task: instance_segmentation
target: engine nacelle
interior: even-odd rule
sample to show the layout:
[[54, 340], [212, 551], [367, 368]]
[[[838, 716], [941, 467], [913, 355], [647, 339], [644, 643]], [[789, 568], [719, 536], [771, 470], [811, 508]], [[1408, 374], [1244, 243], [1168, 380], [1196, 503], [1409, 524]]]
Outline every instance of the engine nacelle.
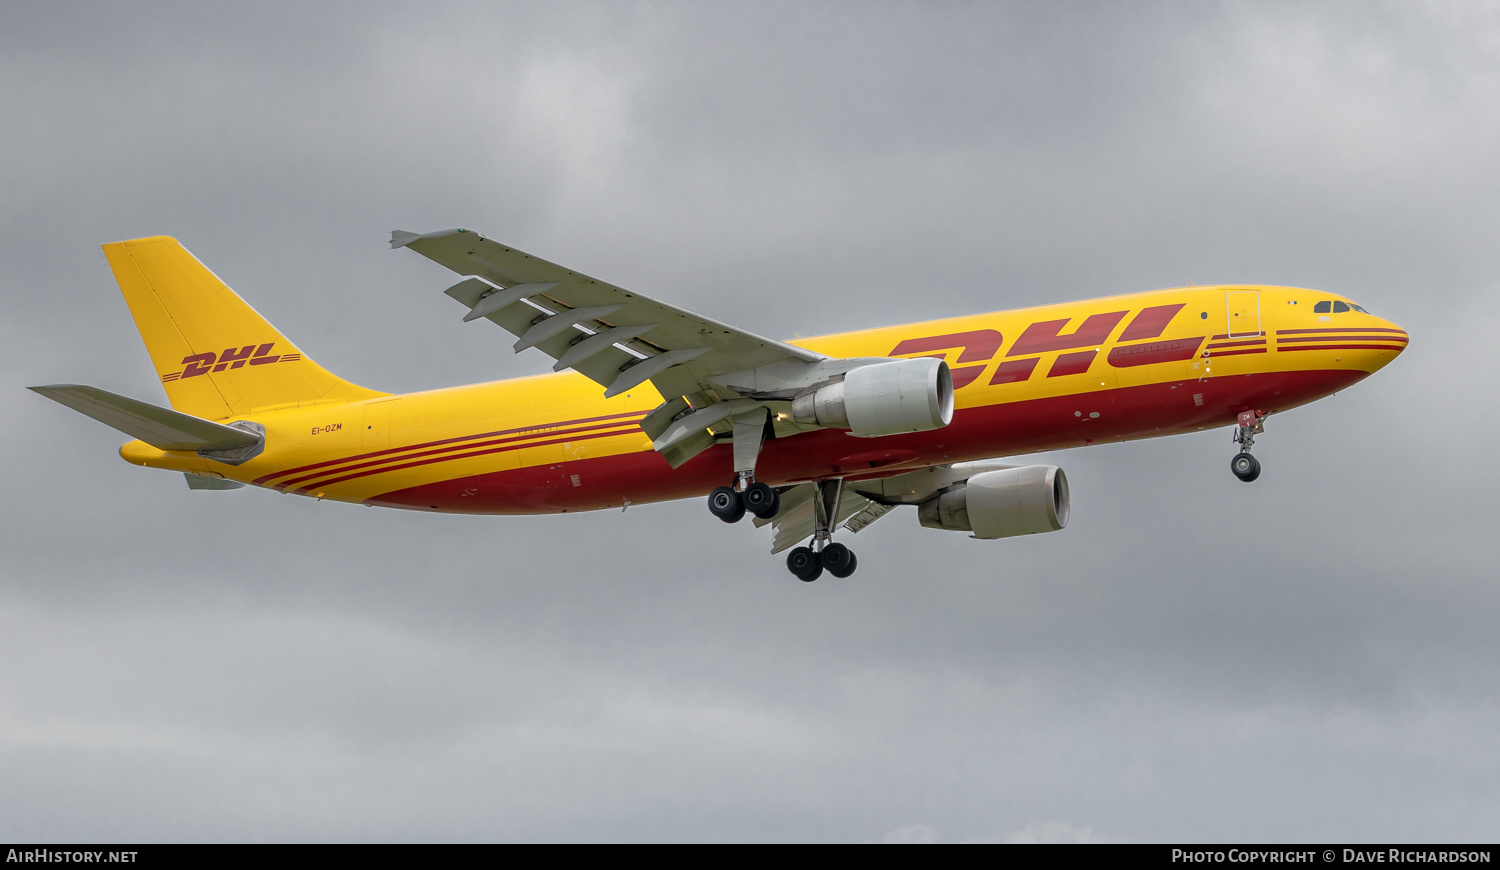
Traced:
[[859, 367], [846, 372], [842, 381], [824, 386], [795, 398], [791, 407], [795, 422], [850, 430], [852, 435], [870, 437], [931, 430], [945, 426], [951, 421], [953, 412], [953, 389], [951, 375], [945, 361], [932, 358], [896, 360]]
[[976, 538], [991, 539], [1056, 531], [1065, 528], [1069, 517], [1069, 489], [1063, 470], [1054, 466], [1029, 466], [980, 473], [971, 477], [964, 483], [918, 505], [919, 520], [924, 527], [972, 532]]

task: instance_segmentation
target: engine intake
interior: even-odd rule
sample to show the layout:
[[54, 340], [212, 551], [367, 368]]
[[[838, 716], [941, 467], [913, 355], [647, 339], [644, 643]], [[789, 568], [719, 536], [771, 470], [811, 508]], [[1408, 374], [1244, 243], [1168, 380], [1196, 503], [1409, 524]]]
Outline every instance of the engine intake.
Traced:
[[842, 381], [824, 386], [794, 398], [791, 414], [796, 422], [849, 430], [854, 436], [871, 437], [931, 430], [946, 426], [953, 416], [953, 389], [951, 375], [945, 361], [931, 358], [896, 360], [859, 367], [846, 372]]
[[985, 472], [971, 477], [964, 483], [918, 505], [919, 521], [924, 527], [973, 532], [976, 538], [991, 539], [1056, 531], [1065, 528], [1069, 517], [1069, 489], [1063, 470], [1054, 466], [1028, 466]]

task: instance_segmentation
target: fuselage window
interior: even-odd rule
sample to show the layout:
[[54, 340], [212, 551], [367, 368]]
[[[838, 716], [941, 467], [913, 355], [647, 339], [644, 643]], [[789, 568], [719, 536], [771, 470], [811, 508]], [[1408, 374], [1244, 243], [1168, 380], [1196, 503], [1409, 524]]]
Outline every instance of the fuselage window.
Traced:
[[1343, 313], [1349, 311], [1350, 309], [1349, 305], [1341, 301], [1334, 301], [1332, 309], [1333, 313]]
[[1314, 313], [1323, 313], [1325, 314], [1330, 312], [1332, 303], [1327, 300], [1317, 302], [1314, 308]]

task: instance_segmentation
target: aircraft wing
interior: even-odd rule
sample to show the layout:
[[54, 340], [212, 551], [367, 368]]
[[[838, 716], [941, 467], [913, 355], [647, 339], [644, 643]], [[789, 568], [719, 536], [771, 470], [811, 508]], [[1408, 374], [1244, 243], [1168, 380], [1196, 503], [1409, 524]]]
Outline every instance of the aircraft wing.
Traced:
[[471, 310], [463, 320], [488, 319], [516, 336], [515, 352], [536, 347], [555, 359], [554, 371], [572, 368], [604, 386], [606, 397], [621, 394], [649, 380], [668, 401], [688, 397], [650, 433], [656, 439], [671, 419], [690, 407], [701, 408], [737, 397], [709, 379], [781, 362], [806, 363], [824, 360], [825, 356], [733, 327], [562, 267], [461, 228], [422, 234], [393, 231], [392, 248], [408, 247], [467, 278], [445, 292]]

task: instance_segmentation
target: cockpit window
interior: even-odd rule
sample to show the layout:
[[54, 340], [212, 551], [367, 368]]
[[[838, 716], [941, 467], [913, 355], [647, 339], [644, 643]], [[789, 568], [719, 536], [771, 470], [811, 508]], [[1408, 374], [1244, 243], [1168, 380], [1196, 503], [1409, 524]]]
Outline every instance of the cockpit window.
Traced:
[[1352, 310], [1368, 314], [1365, 308], [1358, 305], [1335, 300], [1323, 300], [1316, 303], [1314, 307], [1314, 313], [1322, 314], [1335, 313], [1344, 313]]

